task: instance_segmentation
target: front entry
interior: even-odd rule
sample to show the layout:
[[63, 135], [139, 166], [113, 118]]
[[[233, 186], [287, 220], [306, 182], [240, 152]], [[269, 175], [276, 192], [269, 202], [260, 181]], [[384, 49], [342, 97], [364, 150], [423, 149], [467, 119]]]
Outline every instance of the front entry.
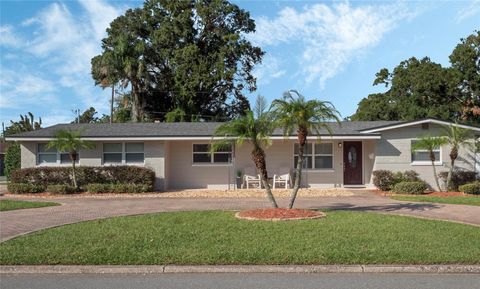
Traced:
[[345, 141], [343, 147], [343, 157], [344, 179], [344, 185], [363, 185], [363, 179], [362, 149], [362, 142], [358, 141]]

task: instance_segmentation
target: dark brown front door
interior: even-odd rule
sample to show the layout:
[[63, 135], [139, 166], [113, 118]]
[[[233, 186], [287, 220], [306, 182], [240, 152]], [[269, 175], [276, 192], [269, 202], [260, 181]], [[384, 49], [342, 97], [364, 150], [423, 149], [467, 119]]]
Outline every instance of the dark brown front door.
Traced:
[[362, 142], [354, 141], [345, 141], [344, 144], [343, 163], [344, 161], [344, 185], [363, 185], [362, 170], [363, 166], [362, 165]]

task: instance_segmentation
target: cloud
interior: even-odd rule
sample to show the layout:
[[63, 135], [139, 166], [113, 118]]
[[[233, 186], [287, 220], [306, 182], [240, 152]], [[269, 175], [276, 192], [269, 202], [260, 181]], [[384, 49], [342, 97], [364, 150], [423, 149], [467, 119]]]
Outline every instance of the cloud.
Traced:
[[395, 28], [400, 21], [410, 19], [416, 16], [403, 3], [399, 3], [371, 6], [352, 6], [347, 2], [330, 5], [322, 4], [306, 5], [300, 10], [289, 7], [283, 8], [275, 18], [260, 17], [256, 20], [257, 32], [250, 38], [255, 44], [265, 47], [274, 47], [281, 44], [301, 49], [299, 57], [295, 58], [301, 74], [307, 83], [316, 81], [323, 87], [326, 81], [334, 76], [360, 54], [377, 45], [388, 32]]
[[[16, 108], [26, 105], [30, 100], [32, 106], [50, 105], [50, 111], [56, 110], [56, 116], [63, 108], [71, 118], [70, 108], [76, 107], [83, 109], [93, 106], [100, 111], [109, 109], [109, 93], [101, 90], [95, 86], [90, 74], [90, 59], [101, 52], [101, 39], [106, 36], [106, 29], [111, 21], [123, 12], [119, 9], [103, 1], [79, 0], [80, 8], [73, 13], [65, 3], [53, 3], [31, 17], [23, 21], [20, 25], [29, 27], [30, 35], [23, 35], [25, 39], [30, 39], [21, 50], [10, 52], [29, 61], [22, 61], [25, 68], [21, 71], [10, 70], [9, 79], [0, 81], [1, 94], [0, 107]], [[17, 45], [19, 41], [14, 36], [12, 26], [1, 26], [1, 42], [11, 46]], [[49, 117], [52, 121], [66, 118], [66, 114], [58, 118]], [[14, 87], [8, 82], [15, 83]]]
[[21, 46], [23, 42], [22, 38], [14, 33], [13, 30], [12, 26], [6, 25], [2, 26], [0, 26], [0, 46], [11, 47], [15, 48]]
[[286, 74], [286, 69], [281, 69], [281, 64], [280, 60], [276, 57], [271, 55], [272, 54], [267, 54], [263, 59], [261, 64], [256, 66], [253, 72], [253, 76], [257, 78], [257, 84], [266, 84], [270, 83], [273, 79], [280, 78]]
[[480, 13], [480, 0], [472, 0], [467, 6], [461, 9], [457, 12], [456, 19], [457, 23], [467, 19], [472, 17]]

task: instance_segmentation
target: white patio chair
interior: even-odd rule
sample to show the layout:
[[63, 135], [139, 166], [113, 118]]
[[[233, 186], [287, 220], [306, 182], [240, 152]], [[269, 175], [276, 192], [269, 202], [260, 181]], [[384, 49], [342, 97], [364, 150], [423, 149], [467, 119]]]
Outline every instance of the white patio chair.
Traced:
[[273, 189], [274, 189], [279, 185], [282, 187], [287, 189], [291, 187], [291, 180], [290, 169], [287, 167], [282, 167], [278, 169], [279, 174], [278, 175], [276, 174], [274, 175], [273, 180]]
[[255, 188], [261, 188], [261, 180], [260, 175], [255, 173], [255, 171], [252, 167], [248, 167], [244, 169], [244, 174], [242, 188], [246, 188], [249, 189], [251, 185], [252, 186]]

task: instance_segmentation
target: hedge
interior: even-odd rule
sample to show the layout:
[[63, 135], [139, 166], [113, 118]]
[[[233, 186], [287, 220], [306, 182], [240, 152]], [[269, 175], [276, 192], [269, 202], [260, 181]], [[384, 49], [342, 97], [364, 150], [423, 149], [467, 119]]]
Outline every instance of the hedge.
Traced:
[[72, 194], [77, 192], [77, 189], [74, 187], [70, 185], [48, 185], [46, 189], [47, 192], [55, 194]]
[[376, 187], [384, 191], [388, 191], [392, 189], [395, 185], [401, 182], [417, 182], [422, 180], [418, 177], [418, 173], [412, 170], [408, 170], [404, 172], [398, 172], [394, 173], [388, 170], [377, 170], [373, 172], [373, 182]]
[[474, 182], [460, 186], [459, 189], [460, 191], [465, 193], [468, 194], [480, 195], [480, 181], [475, 181], [477, 182]]
[[398, 183], [394, 186], [392, 190], [396, 193], [407, 194], [423, 194], [424, 192], [428, 187], [426, 183], [422, 181], [416, 181], [410, 182], [412, 181], [405, 181], [407, 182], [402, 182]]
[[8, 181], [9, 180], [13, 172], [21, 168], [21, 149], [19, 144], [17, 143], [11, 143], [8, 147], [5, 153], [5, 175]]
[[[460, 186], [470, 183], [475, 181], [476, 177], [476, 173], [472, 171], [461, 171], [457, 170], [452, 172], [452, 178], [448, 190], [454, 191], [458, 191]], [[446, 184], [448, 173], [446, 170], [445, 172], [441, 172], [437, 175], [441, 178], [444, 184]]]
[[7, 187], [8, 191], [15, 194], [25, 194], [36, 193], [40, 193], [45, 191], [45, 186], [41, 185], [26, 183], [9, 183]]
[[[147, 168], [135, 166], [109, 166], [95, 167], [81, 166], [77, 168], [77, 182], [80, 188], [90, 183], [109, 184], [130, 184], [143, 185], [147, 186], [149, 190], [153, 190], [155, 179], [155, 174], [153, 170]], [[12, 173], [11, 178], [11, 183], [26, 183], [45, 186], [52, 185], [71, 185], [71, 167], [38, 167], [21, 169]]]
[[149, 192], [150, 190], [149, 186], [138, 184], [103, 184], [93, 183], [85, 186], [86, 191], [92, 193], [142, 193]]

